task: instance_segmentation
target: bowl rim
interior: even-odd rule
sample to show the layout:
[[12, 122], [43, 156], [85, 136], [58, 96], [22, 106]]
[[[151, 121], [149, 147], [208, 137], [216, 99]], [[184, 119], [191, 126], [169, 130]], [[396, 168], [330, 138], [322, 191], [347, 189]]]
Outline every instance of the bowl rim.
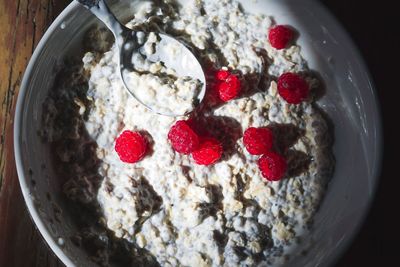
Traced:
[[337, 34], [341, 35], [341, 38], [351, 51], [354, 58], [354, 61], [359, 63], [360, 70], [365, 76], [364, 78], [369, 86], [365, 90], [369, 89], [369, 93], [371, 96], [371, 101], [375, 112], [372, 113], [371, 117], [374, 121], [375, 125], [375, 139], [376, 149], [375, 151], [376, 167], [371, 175], [371, 190], [369, 193], [369, 197], [366, 204], [359, 217], [354, 227], [354, 230], [348, 233], [340, 244], [340, 245], [335, 248], [335, 252], [330, 255], [327, 259], [326, 266], [334, 266], [349, 248], [359, 234], [371, 209], [371, 205], [376, 197], [376, 192], [378, 188], [382, 167], [384, 146], [381, 105], [377, 93], [377, 89], [367, 64], [359, 48], [350, 34], [343, 25], [324, 4], [319, 1], [313, 0], [306, 0], [314, 4], [324, 13], [325, 19], [327, 21], [335, 28]]
[[[76, 1], [72, 1], [55, 19], [40, 40], [31, 57], [24, 73], [19, 92], [16, 105], [14, 119], [14, 154], [19, 183], [24, 199], [30, 215], [40, 233], [50, 248], [63, 263], [67, 266], [75, 266], [75, 264], [64, 252], [62, 248], [50, 233], [38, 211], [38, 209], [34, 204], [27, 181], [26, 172], [22, 159], [21, 146], [22, 148], [21, 132], [23, 117], [22, 117], [24, 106], [25, 97], [28, 92], [28, 85], [33, 68], [46, 43], [54, 31], [73, 10], [77, 8], [83, 8]], [[367, 80], [372, 98], [371, 101], [373, 103], [375, 110], [373, 117], [375, 124], [376, 159], [377, 159], [376, 167], [371, 175], [372, 181], [371, 191], [365, 207], [360, 216], [353, 231], [348, 234], [345, 239], [328, 258], [327, 266], [335, 264], [349, 247], [360, 231], [370, 210], [371, 204], [375, 197], [382, 166], [383, 150], [383, 133], [380, 104], [376, 93], [377, 91], [365, 61], [350, 35], [339, 21], [332, 14], [325, 5], [315, 0], [307, 0], [323, 12], [326, 20], [330, 22], [336, 29], [337, 33], [341, 35], [342, 39], [353, 52], [355, 62], [359, 62], [359, 65]]]
[[78, 8], [79, 4], [73, 0], [56, 18], [51, 24], [39, 42], [30, 59], [24, 74], [21, 84], [15, 109], [14, 126], [14, 151], [15, 161], [20, 187], [27, 207], [30, 215], [43, 238], [51, 249], [62, 262], [67, 266], [75, 266], [72, 260], [66, 255], [48, 230], [35, 205], [31, 195], [25, 174], [21, 150], [21, 130], [23, 118], [22, 116], [23, 112], [25, 97], [28, 92], [28, 83], [36, 61], [44, 48], [44, 46], [54, 31], [73, 9]]

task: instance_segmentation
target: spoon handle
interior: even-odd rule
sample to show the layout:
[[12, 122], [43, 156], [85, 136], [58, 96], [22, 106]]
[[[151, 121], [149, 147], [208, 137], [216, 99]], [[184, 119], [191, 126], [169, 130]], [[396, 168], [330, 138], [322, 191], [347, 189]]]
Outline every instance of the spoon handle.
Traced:
[[92, 13], [106, 25], [109, 30], [111, 30], [115, 37], [116, 41], [118, 45], [122, 45], [123, 40], [120, 38], [122, 34], [126, 29], [126, 27], [118, 21], [118, 20], [115, 16], [111, 11], [105, 1], [106, 0], [75, 0], [90, 10], [91, 14]]

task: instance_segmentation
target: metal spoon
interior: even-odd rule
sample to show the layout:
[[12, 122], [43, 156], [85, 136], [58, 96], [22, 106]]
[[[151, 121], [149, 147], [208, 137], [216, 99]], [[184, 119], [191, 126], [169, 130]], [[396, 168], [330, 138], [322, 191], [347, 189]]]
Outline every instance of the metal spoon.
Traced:
[[[206, 89], [206, 85], [205, 76], [201, 66], [197, 59], [187, 47], [174, 38], [165, 34], [157, 33], [158, 41], [151, 56], [142, 54], [143, 49], [143, 42], [138, 39], [148, 38], [149, 33], [131, 30], [120, 23], [111, 11], [104, 0], [76, 0], [91, 11], [94, 15], [102, 21], [114, 35], [116, 41], [116, 45], [119, 51], [119, 63], [121, 80], [130, 94], [149, 109], [158, 114], [170, 116], [174, 117], [186, 115], [194, 110], [189, 110], [182, 114], [177, 114], [173, 112], [166, 112], [161, 103], [157, 103], [157, 106], [151, 106], [138, 97], [137, 91], [142, 88], [129, 86], [123, 74], [125, 70], [129, 71], [136, 70], [135, 65], [132, 61], [132, 57], [138, 54], [150, 62], [160, 62], [166, 67], [175, 70], [177, 76], [182, 77], [187, 76], [200, 81], [201, 85], [201, 89], [192, 101], [194, 103], [193, 108], [203, 100]], [[179, 48], [179, 54], [178, 58], [173, 58], [165, 52], [171, 44]]]

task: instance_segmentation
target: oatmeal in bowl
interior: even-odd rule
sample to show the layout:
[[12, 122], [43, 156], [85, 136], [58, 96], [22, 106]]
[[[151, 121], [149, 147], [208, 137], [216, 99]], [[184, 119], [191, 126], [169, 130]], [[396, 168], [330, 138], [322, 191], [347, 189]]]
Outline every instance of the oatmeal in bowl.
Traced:
[[[236, 0], [200, 0], [179, 4], [174, 1], [145, 1], [131, 6], [127, 28], [139, 27], [149, 32], [163, 32], [180, 40], [192, 50], [202, 65], [207, 80], [205, 100], [192, 113], [179, 117], [170, 117], [156, 114], [132, 97], [123, 85], [118, 72], [118, 52], [108, 32], [99, 26], [88, 29], [83, 36], [81, 58], [71, 57], [60, 66], [54, 83], [43, 102], [38, 135], [48, 149], [55, 176], [60, 177], [56, 190], [63, 202], [64, 213], [72, 214], [68, 222], [73, 230], [59, 238], [69, 243], [68, 250], [79, 248], [93, 264], [103, 265], [160, 266], [280, 266], [293, 264], [293, 259], [303, 256], [314, 247], [315, 241], [309, 240], [315, 226], [315, 218], [328, 191], [335, 167], [333, 148], [334, 126], [328, 112], [318, 102], [325, 90], [336, 90], [311, 69], [297, 39], [302, 33], [296, 26], [282, 22], [267, 10], [261, 14], [246, 9]], [[149, 101], [163, 101], [165, 92], [178, 93], [174, 88], [184, 88], [194, 95], [198, 86], [183, 77], [171, 83], [162, 67], [152, 66], [151, 75], [131, 72], [132, 85], [137, 86]], [[185, 109], [178, 99], [162, 103], [172, 110]]]

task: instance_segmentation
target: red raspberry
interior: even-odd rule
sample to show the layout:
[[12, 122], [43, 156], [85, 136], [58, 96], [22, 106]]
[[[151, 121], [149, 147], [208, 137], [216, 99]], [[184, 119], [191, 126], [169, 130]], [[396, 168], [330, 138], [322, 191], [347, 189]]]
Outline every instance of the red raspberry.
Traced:
[[285, 158], [278, 154], [273, 152], [266, 152], [258, 161], [258, 165], [263, 177], [270, 181], [278, 181], [282, 178], [285, 173], [287, 168], [287, 164]]
[[278, 91], [281, 97], [291, 104], [298, 104], [302, 101], [305, 100], [308, 96], [309, 91], [309, 87], [306, 81], [302, 77], [297, 74], [288, 72], [283, 74], [279, 77], [277, 87], [278, 87]]
[[272, 47], [279, 50], [285, 48], [288, 44], [293, 38], [294, 34], [292, 29], [286, 26], [282, 25], [276, 25], [269, 30], [269, 36], [268, 34], [269, 41]]
[[217, 74], [215, 75], [217, 80], [221, 81], [225, 81], [228, 77], [230, 74], [230, 72], [226, 70], [221, 70], [223, 69], [219, 70], [215, 73]]
[[189, 125], [187, 121], [180, 120], [176, 122], [171, 128], [168, 134], [168, 138], [172, 145], [173, 149], [179, 153], [188, 154], [194, 151], [199, 145], [199, 140], [198, 136], [192, 129]]
[[200, 165], [209, 165], [213, 164], [220, 159], [223, 152], [222, 144], [216, 139], [214, 138], [204, 138], [200, 144], [199, 148], [193, 152], [192, 151], [192, 156], [195, 162]]
[[121, 160], [126, 163], [134, 163], [139, 161], [145, 156], [147, 149], [147, 142], [145, 138], [138, 132], [128, 131], [130, 130], [126, 130], [116, 139], [115, 146], [115, 150], [119, 156]]
[[273, 143], [273, 135], [272, 131], [267, 128], [258, 128], [250, 127], [244, 132], [243, 139], [244, 144], [249, 153], [253, 155], [259, 155], [264, 154], [271, 150]]
[[218, 70], [216, 77], [219, 81], [216, 86], [217, 92], [218, 90], [219, 97], [222, 101], [226, 102], [236, 97], [239, 93], [241, 84], [239, 79], [236, 75], [232, 74], [231, 74], [227, 71], [220, 70], [219, 72]]

